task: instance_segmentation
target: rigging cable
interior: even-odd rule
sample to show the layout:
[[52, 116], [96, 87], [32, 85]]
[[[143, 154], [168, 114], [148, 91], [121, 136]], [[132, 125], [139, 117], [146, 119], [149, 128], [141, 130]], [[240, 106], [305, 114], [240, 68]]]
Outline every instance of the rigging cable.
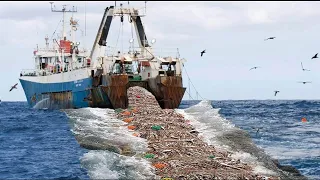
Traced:
[[185, 91], [190, 97], [193, 101], [194, 100], [190, 94], [189, 95], [188, 91]]
[[[56, 26], [55, 30], [51, 36], [49, 40], [49, 41], [53, 40], [53, 36], [54, 36], [59, 26], [62, 21], [63, 16], [58, 23], [57, 28]], [[49, 53], [47, 52], [42, 55], [46, 55]]]
[[[188, 78], [189, 82], [190, 83], [191, 83], [197, 94], [197, 96], [198, 94], [203, 101], [204, 99], [199, 93], [190, 79], [190, 78], [184, 65], [183, 64], [183, 68], [184, 68]], [[192, 99], [193, 99], [191, 96], [191, 94], [187, 93], [189, 94]], [[189, 91], [190, 93], [190, 89], [189, 87]], [[186, 90], [186, 92], [187, 92], [187, 91]]]
[[114, 47], [113, 55], [115, 50], [116, 50], [118, 43], [121, 29], [121, 21], [120, 23], [119, 30], [117, 39], [115, 49]]
[[123, 14], [121, 17], [121, 42], [122, 50], [121, 48], [122, 53], [124, 53], [123, 48], [123, 43], [124, 45], [123, 40]]
[[86, 35], [86, 0], [85, 2], [85, 14], [84, 12], [85, 16], [85, 20], [84, 24], [85, 28], [85, 37]]
[[[131, 14], [130, 15], [129, 17], [128, 15], [129, 24], [130, 22], [131, 31], [131, 35], [132, 43], [130, 43], [130, 50], [128, 51], [131, 51], [131, 49], [133, 54], [134, 52], [134, 43], [133, 30], [133, 26], [134, 26], [132, 22], [133, 22]], [[138, 69], [138, 63], [135, 63], [134, 66], [135, 69]]]
[[50, 39], [51, 41], [53, 37], [57, 30], [59, 26], [62, 21], [63, 17], [59, 22], [57, 26]]

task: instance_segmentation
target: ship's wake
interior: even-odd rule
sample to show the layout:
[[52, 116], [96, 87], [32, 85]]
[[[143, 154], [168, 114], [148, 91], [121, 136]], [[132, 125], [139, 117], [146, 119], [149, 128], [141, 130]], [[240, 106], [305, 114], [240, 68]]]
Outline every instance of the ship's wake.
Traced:
[[[108, 109], [88, 108], [73, 110], [65, 110], [71, 122], [71, 129], [80, 145], [90, 150], [81, 158], [81, 165], [88, 170], [88, 175], [93, 179], [151, 179], [155, 178], [154, 170], [150, 162], [143, 159], [142, 154], [147, 151], [147, 140], [133, 136], [122, 121], [116, 118], [114, 110]], [[238, 128], [227, 120], [223, 118], [219, 115], [219, 110], [212, 107], [210, 101], [203, 101], [198, 104], [186, 109], [176, 109], [176, 112], [184, 115], [187, 120], [200, 132], [199, 136], [206, 142], [213, 145], [217, 148], [224, 149], [233, 152], [234, 159], [238, 159], [253, 166], [255, 172], [265, 175], [274, 175], [279, 172], [275, 165], [265, 153], [254, 145], [248, 133]], [[130, 153], [123, 155], [123, 149], [129, 149]]]

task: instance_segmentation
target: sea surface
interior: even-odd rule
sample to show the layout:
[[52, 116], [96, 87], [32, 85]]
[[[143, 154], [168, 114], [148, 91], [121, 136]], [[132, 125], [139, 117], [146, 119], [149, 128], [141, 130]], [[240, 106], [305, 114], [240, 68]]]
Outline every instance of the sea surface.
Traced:
[[[75, 137], [89, 138], [115, 144], [126, 144], [139, 155], [146, 150], [147, 143], [144, 139], [132, 136], [132, 132], [128, 132], [122, 121], [115, 119], [113, 110], [93, 108], [88, 108], [64, 111], [50, 110], [36, 110], [28, 107], [27, 102], [1, 102], [0, 110], [0, 179], [96, 179], [100, 178], [111, 179], [119, 179], [132, 178], [139, 179], [150, 178], [154, 173], [149, 162], [138, 156], [129, 157], [119, 155], [111, 151], [93, 150], [87, 150], [80, 147]], [[207, 142], [223, 148], [225, 143], [218, 137], [223, 133], [238, 128], [248, 132], [254, 142], [273, 158], [277, 158], [282, 165], [291, 165], [299, 169], [302, 174], [312, 179], [320, 179], [320, 101], [272, 101], [253, 101], [183, 101], [177, 111], [185, 116], [201, 133], [202, 138]], [[249, 154], [238, 152], [234, 156], [250, 163], [256, 163], [256, 172], [268, 172], [268, 170], [261, 166]], [[302, 117], [306, 118], [308, 122], [301, 122]], [[255, 128], [260, 128], [258, 134]]]

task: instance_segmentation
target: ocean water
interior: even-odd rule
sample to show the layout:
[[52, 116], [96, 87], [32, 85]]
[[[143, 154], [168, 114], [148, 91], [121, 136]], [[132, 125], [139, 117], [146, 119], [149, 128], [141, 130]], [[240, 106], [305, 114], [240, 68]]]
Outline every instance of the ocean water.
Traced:
[[[124, 123], [114, 117], [114, 112], [108, 109], [88, 108], [67, 111], [37, 110], [28, 107], [26, 102], [1, 102], [0, 107], [0, 179], [118, 179], [145, 179], [154, 177], [154, 172], [149, 162], [140, 157], [146, 149], [146, 140], [132, 135], [133, 131], [128, 131]], [[300, 170], [302, 174], [312, 179], [320, 179], [320, 101], [197, 101], [183, 101], [177, 111], [185, 115], [201, 134], [203, 140], [220, 148], [230, 149], [221, 135], [239, 129], [248, 132], [254, 142], [273, 158], [277, 158], [282, 165], [292, 165]], [[271, 170], [259, 163], [255, 157], [242, 151], [234, 152], [234, 157], [256, 166], [255, 171], [266, 174], [273, 174]], [[79, 146], [77, 139], [83, 143], [95, 141], [97, 146], [108, 146], [110, 150], [87, 150]], [[123, 156], [113, 152], [119, 145], [128, 147], [136, 155], [132, 156]], [[308, 122], [301, 122], [301, 117], [306, 117]], [[260, 128], [258, 134], [254, 128]]]
[[69, 119], [62, 111], [40, 110], [36, 110], [28, 107], [27, 102], [1, 102], [0, 107], [0, 179], [84, 179], [88, 179], [87, 170], [80, 166], [79, 159], [87, 150], [80, 148], [74, 137], [70, 130]]
[[[202, 125], [198, 125], [199, 121], [193, 125], [203, 128], [202, 132], [209, 133], [209, 142], [215, 139], [210, 136], [214, 136], [226, 130], [224, 126], [228, 123], [223, 123], [224, 127], [218, 123], [227, 119], [232, 125], [248, 132], [254, 143], [259, 147], [263, 148], [267, 154], [273, 158], [278, 159], [281, 165], [291, 165], [295, 167], [304, 175], [311, 179], [320, 179], [320, 101], [316, 101], [292, 100], [288, 101], [276, 100], [241, 100], [237, 101], [212, 101], [212, 109], [208, 104], [197, 101], [184, 101], [179, 107], [183, 109], [190, 107], [196, 109], [194, 113], [190, 113], [190, 110], [185, 110], [191, 114], [195, 114], [196, 117], [200, 117]], [[220, 130], [214, 133], [211, 132], [214, 123], [217, 123], [217, 126], [221, 126]], [[300, 121], [304, 116], [307, 120], [307, 122]], [[212, 115], [206, 114], [212, 111]], [[194, 106], [197, 103], [198, 108]], [[207, 118], [210, 116], [214, 118]], [[259, 130], [257, 134], [257, 127]]]

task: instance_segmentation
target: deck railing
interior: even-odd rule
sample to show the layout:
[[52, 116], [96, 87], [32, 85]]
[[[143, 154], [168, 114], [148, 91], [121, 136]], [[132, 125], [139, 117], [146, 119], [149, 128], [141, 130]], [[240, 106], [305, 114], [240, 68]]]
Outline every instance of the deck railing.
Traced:
[[38, 76], [39, 74], [38, 70], [36, 69], [26, 69], [21, 71], [20, 76]]
[[145, 51], [145, 53], [147, 57], [155, 56], [160, 57], [169, 57], [167, 56], [176, 57], [180, 57], [178, 48], [152, 48], [151, 50], [152, 56], [148, 51], [144, 50], [140, 50], [142, 49], [140, 47], [126, 48], [122, 50], [125, 52], [121, 52], [120, 48], [113, 47], [111, 46], [107, 46], [106, 51], [106, 56], [110, 56], [108, 57], [114, 56], [118, 56], [118, 51], [120, 51], [120, 55], [124, 54], [122, 53], [129, 54], [133, 54], [137, 52], [138, 54], [143, 55]]

